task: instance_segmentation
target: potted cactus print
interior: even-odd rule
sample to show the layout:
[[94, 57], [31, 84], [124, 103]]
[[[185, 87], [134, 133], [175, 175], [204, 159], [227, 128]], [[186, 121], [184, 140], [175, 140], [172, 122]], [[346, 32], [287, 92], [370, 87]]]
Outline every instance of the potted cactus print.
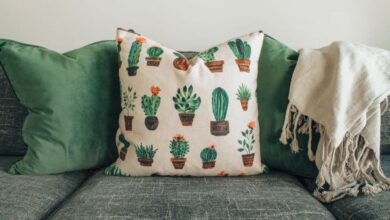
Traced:
[[177, 91], [176, 96], [173, 97], [174, 106], [175, 108], [179, 113], [179, 117], [183, 126], [192, 126], [193, 121], [195, 114], [195, 112], [199, 107], [201, 103], [201, 99], [197, 94], [193, 93], [193, 88], [191, 84], [189, 87], [185, 86], [181, 90], [180, 87]]
[[123, 38], [117, 38], [116, 43], [117, 41], [118, 56], [118, 68], [120, 68], [122, 64], [121, 58], [120, 55], [121, 49], [121, 45], [123, 41]]
[[163, 53], [163, 49], [155, 46], [156, 47], [151, 47], [147, 49], [147, 51], [148, 57], [145, 58], [148, 66], [154, 66], [158, 67], [162, 58], [160, 57]]
[[187, 70], [189, 66], [189, 62], [186, 57], [182, 54], [178, 52], [174, 52], [174, 54], [177, 58], [174, 59], [173, 64], [174, 67], [179, 70], [186, 71], [187, 71]]
[[125, 129], [128, 131], [132, 131], [132, 123], [134, 116], [130, 115], [131, 113], [129, 112], [134, 111], [135, 107], [135, 100], [137, 99], [137, 95], [135, 91], [133, 91], [133, 88], [129, 86], [127, 90], [127, 91], [122, 92], [122, 109], [125, 110], [126, 110], [126, 114], [124, 116], [125, 125]]
[[161, 91], [159, 87], [153, 86], [152, 85], [151, 90], [152, 95], [150, 96], [144, 95], [142, 98], [141, 102], [141, 106], [146, 116], [145, 121], [145, 126], [150, 130], [155, 130], [158, 126], [159, 122], [157, 116], [156, 118], [157, 111], [160, 105], [161, 98], [158, 95], [160, 91]]
[[139, 67], [138, 68], [139, 59], [142, 48], [142, 43], [146, 43], [146, 39], [141, 37], [137, 37], [135, 41], [131, 44], [131, 46], [128, 57], [128, 66], [127, 71], [129, 76], [135, 76]]
[[[123, 161], [125, 160], [127, 153], [129, 146], [130, 148], [130, 143], [126, 140], [123, 134], [120, 134], [118, 138], [119, 142], [123, 144], [123, 146], [120, 151], [119, 156], [119, 158]], [[119, 145], [119, 143], [116, 144]]]
[[245, 84], [241, 84], [238, 89], [236, 95], [238, 100], [240, 100], [241, 106], [243, 110], [243, 111], [247, 111], [248, 107], [248, 101], [249, 101], [251, 97], [251, 93], [249, 89]]
[[234, 41], [229, 41], [228, 44], [230, 48], [236, 57], [236, 62], [241, 72], [249, 72], [250, 70], [250, 66], [251, 60], [250, 62], [251, 49], [250, 45], [245, 41], [240, 40], [242, 39], [237, 39]]
[[149, 167], [152, 166], [153, 160], [154, 157], [157, 151], [157, 149], [154, 149], [153, 145], [145, 145], [145, 146], [141, 143], [140, 145], [136, 145], [135, 149], [138, 160], [141, 166], [145, 166]]
[[228, 134], [229, 132], [229, 122], [225, 120], [227, 113], [229, 100], [228, 95], [224, 89], [220, 87], [217, 87], [212, 93], [212, 110], [216, 121], [211, 121], [210, 124], [210, 130], [212, 135], [219, 136], [223, 136]]
[[244, 131], [241, 132], [243, 139], [238, 140], [238, 143], [242, 146], [237, 150], [240, 152], [246, 152], [242, 156], [243, 165], [246, 167], [251, 167], [253, 164], [255, 153], [252, 153], [254, 147], [255, 141], [253, 130], [255, 126], [255, 122], [253, 121], [252, 121], [248, 124], [248, 128]]
[[170, 152], [172, 155], [171, 161], [175, 169], [183, 169], [184, 166], [186, 162], [187, 158], [185, 158], [185, 156], [189, 151], [189, 146], [188, 141], [186, 141], [184, 136], [180, 134], [176, 134], [170, 142]]
[[223, 71], [223, 67], [224, 61], [222, 60], [216, 61], [214, 55], [214, 53], [218, 51], [218, 47], [214, 47], [212, 48], [211, 48], [198, 54], [199, 57], [203, 60], [204, 60], [205, 64], [209, 69], [210, 71], [214, 73], [217, 72], [221, 72]]
[[211, 169], [215, 167], [216, 160], [217, 156], [217, 152], [215, 149], [215, 145], [211, 145], [211, 146], [205, 148], [201, 151], [200, 156], [203, 163], [203, 169]]

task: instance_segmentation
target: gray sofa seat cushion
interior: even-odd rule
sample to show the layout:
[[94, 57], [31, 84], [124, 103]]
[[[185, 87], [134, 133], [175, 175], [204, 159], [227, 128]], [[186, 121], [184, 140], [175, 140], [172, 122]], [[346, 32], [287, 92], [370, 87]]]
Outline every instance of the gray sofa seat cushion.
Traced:
[[[390, 219], [390, 191], [386, 191], [378, 194], [374, 196], [359, 196], [354, 198], [348, 197], [332, 203], [328, 205], [329, 210], [339, 219], [374, 219]], [[382, 167], [385, 173], [389, 177], [390, 175], [390, 155], [382, 155]]]
[[125, 219], [240, 219], [253, 218], [280, 219], [334, 219], [333, 215], [307, 192], [295, 177], [280, 173], [274, 172], [265, 175], [246, 177], [118, 177], [106, 176], [100, 171], [89, 179], [73, 194], [72, 198], [66, 201], [51, 217], [55, 219]]
[[22, 128], [24, 120], [27, 115], [27, 109], [20, 104], [13, 91], [1, 67], [0, 68], [0, 155], [9, 155], [20, 156], [24, 155], [27, 149], [23, 141], [22, 136]]
[[[381, 120], [381, 153], [384, 154], [390, 154], [390, 106], [389, 109], [382, 115]], [[388, 98], [390, 102], [390, 95]]]
[[5, 171], [9, 166], [21, 157], [0, 156], [0, 219], [40, 219], [45, 217], [49, 214], [87, 178], [87, 174], [83, 172], [68, 173], [56, 175], [44, 176], [32, 176], [10, 175]]

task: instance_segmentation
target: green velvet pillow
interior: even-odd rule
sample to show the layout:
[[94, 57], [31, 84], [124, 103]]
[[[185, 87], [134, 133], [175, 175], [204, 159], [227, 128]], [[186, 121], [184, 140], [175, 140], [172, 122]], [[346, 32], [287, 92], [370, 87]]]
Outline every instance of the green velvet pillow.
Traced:
[[[318, 171], [314, 162], [309, 161], [307, 155], [307, 149], [304, 145], [300, 153], [296, 154], [292, 153], [290, 146], [281, 144], [279, 140], [284, 121], [285, 113], [288, 103], [289, 88], [291, 79], [298, 57], [298, 53], [269, 36], [265, 36], [259, 63], [258, 88], [257, 93], [259, 107], [260, 135], [262, 161], [272, 169], [276, 169], [288, 172], [292, 174], [307, 177], [315, 177]], [[307, 138], [301, 135], [300, 139], [307, 142]]]
[[28, 147], [27, 152], [23, 159], [10, 166], [9, 172], [15, 174], [51, 174], [93, 168], [110, 164], [116, 158], [115, 135], [120, 104], [118, 78], [118, 66], [117, 49], [113, 41], [103, 41], [63, 54], [57, 53], [41, 47], [28, 45], [8, 40], [0, 40], [0, 63], [5, 72], [18, 99], [27, 108], [29, 113], [24, 122], [22, 133], [24, 141]]

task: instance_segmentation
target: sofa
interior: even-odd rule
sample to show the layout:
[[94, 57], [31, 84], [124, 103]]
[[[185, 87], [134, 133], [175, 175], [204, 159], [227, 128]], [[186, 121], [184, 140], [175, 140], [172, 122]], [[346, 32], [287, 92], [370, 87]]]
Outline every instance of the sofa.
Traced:
[[[272, 170], [263, 175], [242, 177], [131, 177], [116, 177], [104, 175], [104, 168], [98, 169], [43, 176], [12, 175], [7, 173], [7, 169], [11, 164], [20, 159], [26, 151], [21, 135], [21, 131], [27, 111], [17, 100], [4, 74], [0, 69], [0, 219], [386, 219], [390, 218], [390, 192], [386, 191], [373, 196], [362, 196], [345, 198], [329, 204], [323, 204], [314, 198], [311, 193], [315, 187], [314, 180], [291, 175], [282, 171]], [[382, 118], [382, 167], [386, 175], [390, 177], [390, 156], [389, 152], [390, 140], [390, 114], [386, 113]]]

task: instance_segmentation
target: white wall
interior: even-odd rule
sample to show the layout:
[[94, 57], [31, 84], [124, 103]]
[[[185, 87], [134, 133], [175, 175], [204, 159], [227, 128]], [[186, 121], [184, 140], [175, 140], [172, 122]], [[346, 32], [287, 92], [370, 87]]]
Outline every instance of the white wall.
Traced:
[[114, 38], [116, 27], [131, 28], [166, 45], [179, 50], [200, 50], [234, 37], [253, 31], [262, 30], [284, 42], [294, 48], [323, 46], [335, 40], [343, 40], [356, 41], [390, 50], [390, 0], [385, 0], [0, 0], [0, 38], [7, 38], [43, 46], [60, 51], [70, 50], [95, 41]]

